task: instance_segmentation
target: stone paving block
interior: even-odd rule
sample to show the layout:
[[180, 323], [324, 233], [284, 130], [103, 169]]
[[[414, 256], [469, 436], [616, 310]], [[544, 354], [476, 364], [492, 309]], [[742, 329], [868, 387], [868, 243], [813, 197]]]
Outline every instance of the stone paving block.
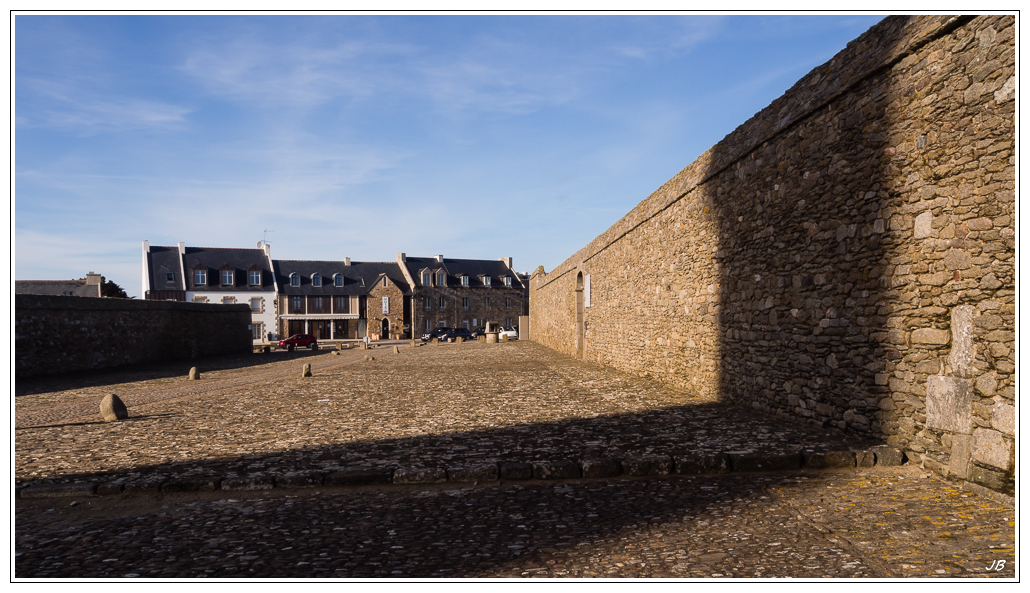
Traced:
[[275, 486], [278, 488], [300, 488], [317, 487], [323, 485], [323, 474], [316, 472], [287, 472], [287, 473], [275, 476]]
[[622, 468], [625, 475], [638, 476], [665, 475], [671, 473], [673, 466], [673, 461], [671, 456], [641, 456], [637, 457], [629, 457], [622, 460]]
[[676, 455], [674, 459], [677, 474], [687, 475], [708, 474], [715, 474], [730, 473], [730, 464], [729, 457], [723, 454], [691, 453], [693, 454]]
[[222, 479], [220, 486], [222, 490], [235, 490], [239, 491], [260, 490], [272, 489], [274, 486], [274, 479], [270, 476], [242, 476], [238, 477], [227, 477]]
[[106, 482], [108, 483], [101, 484], [97, 487], [96, 494], [101, 495], [117, 495], [123, 493], [124, 485], [120, 482]]
[[324, 484], [327, 486], [354, 486], [392, 483], [394, 474], [394, 469], [367, 469], [355, 468], [353, 469], [346, 469], [329, 473], [325, 478]]
[[876, 458], [876, 465], [887, 466], [898, 466], [903, 464], [906, 458], [905, 454], [899, 449], [886, 446], [879, 446], [871, 449]]
[[21, 498], [60, 498], [92, 495], [96, 489], [96, 484], [90, 483], [79, 483], [57, 484], [36, 483], [29, 486], [21, 491]]
[[183, 477], [172, 479], [162, 484], [161, 490], [165, 492], [190, 492], [213, 491], [217, 489], [220, 479], [209, 477]]
[[533, 477], [537, 479], [569, 479], [582, 477], [580, 465], [574, 461], [544, 461], [532, 463], [533, 471]]
[[744, 452], [729, 452], [733, 472], [748, 472], [793, 470], [801, 468], [801, 456], [798, 452], [788, 453], [766, 453]]
[[515, 462], [509, 462], [500, 464], [500, 473], [501, 479], [514, 480], [525, 480], [533, 477], [533, 468], [532, 464]]
[[831, 451], [827, 452], [803, 452], [804, 468], [816, 469], [846, 467], [856, 467], [855, 454], [850, 451]]
[[875, 453], [871, 451], [855, 451], [856, 463], [856, 467], [873, 467], [875, 464]]
[[599, 458], [597, 459], [587, 459], [582, 462], [582, 474], [584, 478], [599, 478], [614, 477], [622, 474], [622, 466], [619, 460], [611, 458]]
[[447, 478], [446, 470], [442, 468], [402, 468], [395, 471], [393, 478], [393, 483], [398, 484], [420, 484], [445, 482]]
[[451, 467], [447, 468], [448, 481], [461, 482], [475, 482], [494, 481], [498, 479], [499, 474], [498, 465], [495, 463], [491, 464], [469, 465]]

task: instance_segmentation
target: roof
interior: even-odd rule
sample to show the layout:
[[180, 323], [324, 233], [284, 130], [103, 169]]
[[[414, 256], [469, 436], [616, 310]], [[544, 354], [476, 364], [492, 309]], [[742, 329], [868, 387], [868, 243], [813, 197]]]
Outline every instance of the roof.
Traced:
[[[147, 267], [149, 275], [149, 285], [151, 291], [164, 290], [185, 290], [180, 264], [178, 247], [151, 246], [147, 255]], [[168, 274], [172, 274], [171, 281], [168, 280]]]
[[[276, 278], [281, 294], [290, 295], [363, 295], [368, 293], [379, 279], [384, 275], [400, 287], [405, 294], [409, 292], [407, 282], [397, 262], [352, 262], [348, 265], [342, 261], [273, 260]], [[314, 287], [312, 278], [317, 272], [322, 278], [322, 287]], [[291, 286], [290, 276], [295, 273], [300, 277], [300, 286]], [[334, 277], [339, 274], [344, 278], [344, 285], [340, 287], [335, 286]]]
[[15, 294], [67, 296], [101, 297], [99, 285], [88, 286], [85, 279], [78, 280], [29, 280], [15, 281]]
[[[230, 288], [234, 291], [250, 291], [261, 292], [274, 290], [273, 275], [266, 253], [262, 249], [186, 247], [182, 258], [185, 271], [187, 275], [186, 285], [189, 290], [226, 290], [225, 286], [221, 285], [217, 272], [223, 269], [231, 269], [235, 272], [234, 283]], [[192, 271], [199, 268], [203, 268], [209, 271], [206, 285], [193, 286]], [[248, 272], [254, 269], [262, 270], [261, 285], [250, 286]]]
[[[417, 286], [423, 286], [420, 272], [427, 269], [431, 271], [443, 270], [447, 275], [447, 286], [460, 286], [460, 277], [465, 274], [471, 278], [486, 276], [497, 279], [507, 276], [512, 278], [511, 287], [521, 289], [523, 286], [518, 275], [509, 268], [503, 260], [484, 260], [443, 258], [442, 263], [434, 257], [425, 258], [419, 257], [407, 257], [405, 263]], [[482, 287], [481, 283], [470, 281], [469, 288]], [[499, 287], [499, 282], [490, 286]]]

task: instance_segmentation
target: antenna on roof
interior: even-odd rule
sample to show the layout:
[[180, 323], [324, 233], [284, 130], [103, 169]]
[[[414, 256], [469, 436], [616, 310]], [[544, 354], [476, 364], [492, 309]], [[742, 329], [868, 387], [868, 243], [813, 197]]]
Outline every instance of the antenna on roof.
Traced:
[[269, 244], [267, 240], [267, 233], [271, 232], [275, 232], [274, 230], [270, 230], [266, 228], [263, 232], [263, 236], [262, 241], [258, 243], [258, 245], [259, 249], [263, 245]]

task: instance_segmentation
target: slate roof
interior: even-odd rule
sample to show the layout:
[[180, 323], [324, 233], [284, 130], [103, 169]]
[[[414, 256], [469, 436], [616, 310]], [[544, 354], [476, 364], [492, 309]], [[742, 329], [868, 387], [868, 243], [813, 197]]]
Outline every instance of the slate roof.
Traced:
[[[349, 266], [341, 261], [272, 260], [280, 293], [287, 295], [363, 295], [368, 293], [383, 274], [400, 287], [404, 294], [409, 294], [408, 284], [397, 262], [352, 262]], [[316, 272], [322, 276], [322, 287], [315, 287], [312, 283], [312, 277]], [[291, 286], [290, 277], [293, 272], [299, 275], [301, 286]], [[335, 286], [334, 277], [337, 273], [344, 277], [344, 287]]]
[[491, 276], [491, 288], [504, 288], [501, 277], [508, 276], [512, 278], [511, 288], [522, 289], [523, 285], [517, 274], [510, 269], [503, 260], [484, 260], [443, 258], [442, 264], [435, 258], [407, 257], [405, 262], [409, 271], [415, 282], [417, 287], [423, 286], [420, 272], [427, 269], [433, 271], [444, 269], [446, 275], [446, 287], [461, 287], [460, 276], [465, 275], [469, 276], [469, 288], [488, 288], [479, 281], [479, 276]]
[[[260, 292], [274, 290], [273, 272], [270, 268], [268, 258], [262, 249], [226, 248], [186, 247], [183, 262], [186, 275], [187, 289], [193, 291], [202, 291], [206, 290], [223, 291], [228, 288], [221, 285], [219, 271], [228, 266], [234, 270], [234, 285], [228, 289], [235, 291], [251, 291]], [[208, 285], [192, 286], [193, 271], [198, 265], [208, 270]], [[250, 286], [248, 272], [254, 265], [262, 271], [262, 283], [258, 286]]]
[[[149, 285], [151, 291], [166, 290], [185, 290], [177, 247], [151, 246], [147, 256], [148, 261]], [[167, 275], [172, 273], [172, 280], [168, 282]]]
[[99, 285], [88, 286], [85, 279], [79, 280], [31, 280], [15, 281], [15, 294], [67, 296], [101, 297]]

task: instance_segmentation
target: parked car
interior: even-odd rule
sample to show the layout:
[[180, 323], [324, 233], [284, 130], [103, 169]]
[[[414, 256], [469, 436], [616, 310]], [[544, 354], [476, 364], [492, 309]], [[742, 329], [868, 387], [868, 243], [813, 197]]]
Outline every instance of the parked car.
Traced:
[[472, 333], [466, 328], [455, 328], [442, 333], [437, 336], [441, 341], [454, 339], [455, 338], [460, 337], [466, 340], [472, 340]]
[[498, 338], [500, 339], [502, 335], [506, 335], [508, 340], [517, 340], [519, 336], [517, 328], [513, 327], [502, 327], [499, 331]]
[[477, 338], [480, 336], [484, 336], [486, 332], [486, 328], [483, 326], [475, 328], [471, 332], [471, 338]]
[[292, 351], [297, 347], [307, 347], [313, 350], [318, 350], [317, 340], [314, 336], [307, 334], [295, 334], [287, 338], [280, 341], [278, 345], [279, 348], [285, 348], [290, 351]]
[[424, 342], [430, 341], [434, 338], [438, 338], [440, 334], [444, 333], [453, 329], [454, 328], [438, 328], [422, 334], [421, 340]]

